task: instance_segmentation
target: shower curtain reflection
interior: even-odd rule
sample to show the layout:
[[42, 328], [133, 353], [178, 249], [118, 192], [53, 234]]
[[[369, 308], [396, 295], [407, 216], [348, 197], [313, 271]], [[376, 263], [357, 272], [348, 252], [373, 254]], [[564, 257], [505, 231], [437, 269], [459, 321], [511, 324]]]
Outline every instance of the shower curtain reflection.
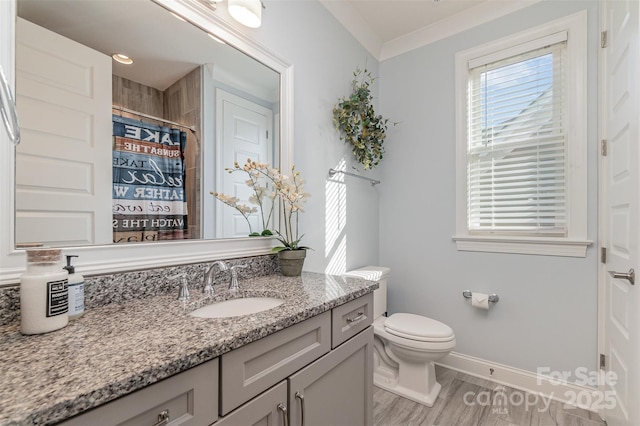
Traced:
[[182, 239], [187, 238], [187, 209], [185, 187], [185, 168], [184, 155], [187, 138], [186, 133], [177, 129], [157, 125], [113, 114], [113, 242], [118, 243]]

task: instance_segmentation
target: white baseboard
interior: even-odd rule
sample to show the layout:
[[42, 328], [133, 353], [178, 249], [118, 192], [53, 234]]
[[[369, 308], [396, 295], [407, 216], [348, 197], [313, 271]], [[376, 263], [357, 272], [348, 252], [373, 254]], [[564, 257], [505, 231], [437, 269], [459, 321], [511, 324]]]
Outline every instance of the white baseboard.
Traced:
[[567, 404], [592, 411], [597, 412], [602, 404], [597, 388], [573, 384], [565, 381], [560, 382], [549, 376], [538, 375], [532, 372], [454, 352], [453, 352], [435, 364], [494, 382], [498, 384], [521, 390], [533, 394], [548, 398]]

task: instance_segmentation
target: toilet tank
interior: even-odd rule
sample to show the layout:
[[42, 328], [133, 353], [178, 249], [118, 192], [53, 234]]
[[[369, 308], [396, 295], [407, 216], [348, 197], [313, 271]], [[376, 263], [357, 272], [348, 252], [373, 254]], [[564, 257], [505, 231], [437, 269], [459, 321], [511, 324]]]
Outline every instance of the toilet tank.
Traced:
[[381, 266], [367, 266], [354, 270], [348, 271], [343, 275], [348, 276], [356, 277], [379, 282], [379, 288], [374, 291], [374, 319], [375, 319], [383, 315], [387, 310], [387, 282], [390, 268]]

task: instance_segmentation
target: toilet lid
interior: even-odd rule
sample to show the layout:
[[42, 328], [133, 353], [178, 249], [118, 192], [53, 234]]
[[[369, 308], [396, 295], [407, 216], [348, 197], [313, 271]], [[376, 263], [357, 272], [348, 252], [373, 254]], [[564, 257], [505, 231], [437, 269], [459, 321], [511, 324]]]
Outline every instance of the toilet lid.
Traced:
[[449, 341], [454, 338], [453, 330], [448, 326], [436, 320], [418, 315], [406, 313], [396, 313], [387, 318], [384, 323], [384, 327], [387, 332], [394, 335], [412, 340], [428, 342], [440, 342]]

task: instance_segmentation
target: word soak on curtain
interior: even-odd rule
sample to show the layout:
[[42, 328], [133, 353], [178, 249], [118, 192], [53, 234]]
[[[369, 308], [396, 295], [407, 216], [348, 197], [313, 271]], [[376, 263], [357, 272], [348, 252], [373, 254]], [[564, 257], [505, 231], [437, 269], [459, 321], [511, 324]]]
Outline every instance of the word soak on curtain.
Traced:
[[187, 212], [184, 183], [185, 179], [184, 151], [186, 146], [186, 134], [178, 129], [173, 129], [114, 115], [113, 120], [114, 145], [113, 150], [113, 243], [184, 239], [187, 226]]

